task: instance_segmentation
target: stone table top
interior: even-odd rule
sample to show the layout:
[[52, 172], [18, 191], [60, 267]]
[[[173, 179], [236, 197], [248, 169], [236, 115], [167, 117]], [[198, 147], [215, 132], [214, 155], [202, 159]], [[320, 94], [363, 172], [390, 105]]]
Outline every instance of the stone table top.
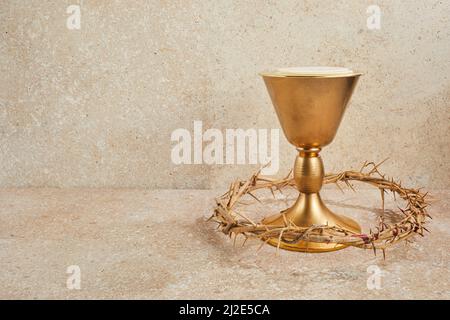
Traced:
[[[232, 240], [216, 230], [214, 223], [205, 221], [212, 211], [214, 197], [221, 193], [216, 190], [151, 190], [129, 189], [24, 189], [0, 189], [0, 298], [57, 299], [103, 298], [184, 299], [429, 299], [450, 299], [449, 271], [450, 215], [450, 190], [432, 191], [435, 200], [429, 211], [433, 218], [428, 227], [432, 231], [423, 238], [417, 236], [413, 243], [396, 245], [387, 251], [386, 261], [379, 253], [376, 257], [372, 251], [353, 248], [322, 254], [287, 252], [265, 245], [259, 250], [260, 242], [256, 240], [249, 241], [242, 247], [242, 239], [238, 238], [235, 247]], [[338, 190], [328, 189], [323, 192], [324, 199], [330, 207], [357, 219], [365, 225], [376, 217], [380, 205], [379, 192], [375, 190], [342, 193]], [[80, 289], [73, 289], [70, 284], [79, 269], [80, 273]]]

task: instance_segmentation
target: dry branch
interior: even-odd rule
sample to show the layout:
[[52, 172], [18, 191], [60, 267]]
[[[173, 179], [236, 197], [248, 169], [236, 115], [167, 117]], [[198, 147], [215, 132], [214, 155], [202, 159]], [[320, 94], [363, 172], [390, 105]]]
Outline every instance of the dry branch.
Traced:
[[[260, 170], [251, 176], [249, 180], [233, 182], [226, 193], [216, 199], [216, 206], [210, 219], [216, 221], [220, 230], [231, 237], [241, 235], [247, 238], [258, 238], [265, 242], [272, 238], [277, 238], [286, 243], [295, 243], [299, 241], [310, 241], [314, 242], [343, 244], [366, 249], [372, 249], [376, 253], [377, 249], [385, 250], [390, 245], [407, 239], [416, 234], [423, 236], [425, 231], [429, 231], [424, 226], [427, 218], [431, 218], [426, 209], [428, 205], [427, 194], [422, 192], [418, 189], [406, 188], [392, 179], [388, 179], [377, 170], [382, 163], [365, 162], [359, 171], [347, 171], [337, 174], [327, 174], [324, 178], [324, 184], [334, 183], [342, 190], [339, 183], [344, 183], [354, 191], [351, 181], [357, 181], [369, 184], [379, 189], [381, 194], [382, 212], [377, 225], [367, 234], [363, 233], [359, 234], [349, 232], [336, 226], [316, 225], [306, 228], [297, 226], [289, 221], [285, 221], [284, 225], [278, 226], [272, 226], [253, 221], [242, 213], [237, 212], [235, 207], [243, 196], [248, 194], [259, 201], [253, 192], [262, 189], [269, 189], [274, 197], [276, 191], [282, 192], [282, 188], [295, 187], [292, 171], [284, 179], [274, 179], [260, 176]], [[399, 221], [391, 224], [386, 224], [384, 218], [385, 206], [385, 192], [390, 192], [406, 202], [406, 207], [397, 209], [405, 216]]]

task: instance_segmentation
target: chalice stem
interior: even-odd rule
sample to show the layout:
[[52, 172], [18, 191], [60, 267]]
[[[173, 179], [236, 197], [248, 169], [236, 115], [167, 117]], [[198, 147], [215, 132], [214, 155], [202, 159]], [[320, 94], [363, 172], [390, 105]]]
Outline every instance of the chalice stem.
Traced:
[[[322, 186], [324, 175], [324, 168], [322, 160], [319, 154], [321, 148], [312, 148], [306, 149], [298, 148], [299, 153], [296, 158], [294, 166], [294, 179], [297, 187], [300, 193], [296, 201], [293, 206], [274, 216], [265, 219], [264, 224], [282, 226], [288, 222], [300, 227], [309, 227], [313, 225], [320, 226], [337, 226], [351, 233], [360, 233], [360, 227], [355, 221], [347, 217], [336, 214], [329, 210], [321, 198], [319, 192]], [[279, 239], [272, 239], [268, 242], [275, 246], [280, 245], [281, 248], [296, 251], [319, 252], [324, 252], [338, 250], [346, 246], [339, 244], [316, 243], [308, 241], [300, 241], [296, 243], [278, 243]]]

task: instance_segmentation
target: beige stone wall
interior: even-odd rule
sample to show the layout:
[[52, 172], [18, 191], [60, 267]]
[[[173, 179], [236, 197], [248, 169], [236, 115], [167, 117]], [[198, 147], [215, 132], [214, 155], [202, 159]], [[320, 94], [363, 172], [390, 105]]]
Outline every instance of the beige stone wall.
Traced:
[[[102, 1], [98, 0], [44, 1], [1, 0], [0, 5], [0, 186], [60, 186], [182, 188], [222, 187], [235, 177], [245, 177], [255, 169], [255, 165], [174, 165], [171, 160], [171, 133], [178, 128], [193, 130], [193, 120], [202, 120], [204, 128], [280, 128], [258, 71], [280, 66], [327, 65], [347, 66], [364, 73], [334, 142], [323, 151], [327, 171], [357, 167], [365, 160], [379, 161], [390, 156], [383, 170], [412, 184], [436, 188], [450, 188], [449, 104], [450, 92], [450, 3], [446, 1], [261, 1]], [[292, 165], [295, 151], [281, 135], [280, 174], [287, 172]], [[67, 6], [81, 3], [81, 30], [71, 30], [66, 27]], [[377, 4], [382, 9], [381, 30], [368, 30], [366, 21], [369, 4]]]

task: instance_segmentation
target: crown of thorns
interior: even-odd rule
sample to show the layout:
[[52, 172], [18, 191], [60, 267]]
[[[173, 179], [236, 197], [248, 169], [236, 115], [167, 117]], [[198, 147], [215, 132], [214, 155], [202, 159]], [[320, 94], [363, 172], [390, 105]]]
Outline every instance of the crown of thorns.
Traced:
[[[299, 241], [309, 241], [321, 243], [334, 243], [366, 249], [373, 249], [376, 255], [377, 249], [382, 250], [384, 256], [387, 247], [416, 235], [424, 236], [424, 231], [429, 232], [424, 225], [431, 216], [427, 213], [428, 201], [428, 194], [420, 189], [407, 188], [380, 173], [378, 168], [384, 161], [378, 164], [371, 162], [365, 162], [359, 171], [346, 171], [336, 174], [325, 174], [323, 184], [335, 183], [342, 191], [341, 183], [355, 191], [352, 181], [357, 181], [368, 184], [380, 190], [382, 213], [378, 219], [378, 223], [366, 233], [354, 233], [336, 226], [320, 225], [315, 225], [308, 227], [300, 227], [287, 220], [284, 226], [272, 226], [254, 221], [236, 208], [242, 197], [248, 195], [260, 202], [254, 191], [265, 189], [269, 189], [275, 198], [275, 192], [282, 192], [286, 188], [295, 188], [295, 182], [291, 171], [284, 179], [272, 179], [260, 175], [261, 168], [246, 181], [234, 181], [226, 193], [216, 199], [216, 204], [213, 215], [209, 218], [218, 223], [218, 228], [227, 235], [236, 237], [241, 235], [245, 238], [244, 243], [249, 238], [259, 238], [266, 243], [272, 238], [277, 238], [281, 241], [289, 243], [295, 243]], [[397, 203], [399, 198], [406, 202], [406, 206], [396, 208], [404, 216], [398, 222], [389, 224], [385, 222], [384, 216], [385, 210], [385, 196], [388, 192], [392, 193]]]

